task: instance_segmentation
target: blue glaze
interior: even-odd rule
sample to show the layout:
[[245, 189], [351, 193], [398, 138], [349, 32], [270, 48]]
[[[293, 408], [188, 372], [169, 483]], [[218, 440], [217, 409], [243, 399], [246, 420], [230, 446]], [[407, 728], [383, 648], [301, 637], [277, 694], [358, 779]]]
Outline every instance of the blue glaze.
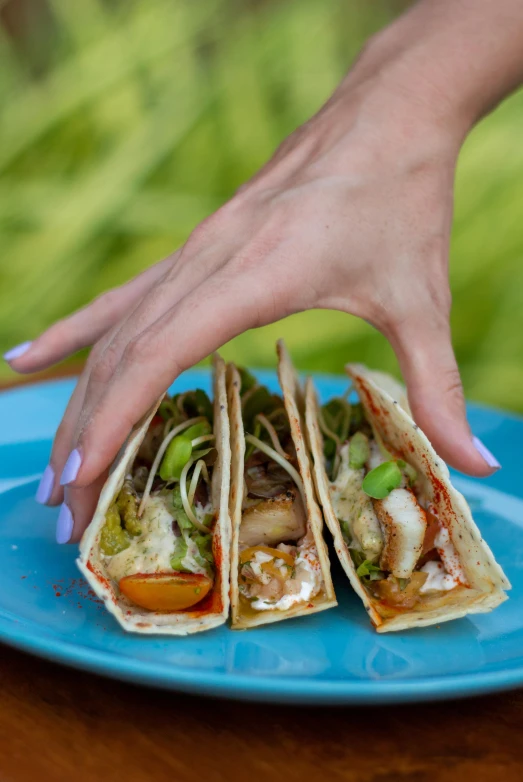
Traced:
[[[333, 573], [340, 607], [315, 615], [244, 632], [232, 632], [226, 627], [193, 637], [169, 639], [127, 635], [90, 595], [75, 566], [76, 547], [56, 545], [54, 532], [58, 510], [37, 505], [33, 497], [48, 460], [52, 438], [74, 385], [72, 380], [31, 385], [0, 394], [0, 641], [56, 661], [109, 676], [168, 689], [249, 700], [327, 704], [391, 703], [460, 697], [523, 685], [523, 483], [520, 479], [523, 432], [523, 420], [492, 409], [471, 405], [468, 412], [473, 430], [500, 459], [504, 468], [486, 481], [454, 475], [455, 484], [470, 501], [476, 520], [513, 585], [509, 600], [492, 613], [398, 634], [378, 635], [370, 625], [359, 599], [353, 594], [337, 560], [333, 557]], [[210, 389], [207, 370], [192, 370], [174, 384], [177, 390], [198, 386]], [[346, 389], [345, 379], [318, 375], [317, 381], [323, 400]], [[260, 372], [260, 378], [277, 390], [274, 373]]]

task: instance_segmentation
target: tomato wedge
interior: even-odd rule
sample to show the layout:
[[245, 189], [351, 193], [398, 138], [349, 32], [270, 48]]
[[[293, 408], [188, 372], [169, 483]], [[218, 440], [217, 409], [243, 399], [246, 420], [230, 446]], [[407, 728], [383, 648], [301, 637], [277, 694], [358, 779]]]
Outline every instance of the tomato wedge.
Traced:
[[137, 574], [123, 577], [119, 583], [120, 590], [130, 601], [143, 608], [153, 611], [178, 611], [192, 607], [201, 601], [209, 592], [213, 584], [212, 578], [202, 574], [178, 573], [160, 574]]

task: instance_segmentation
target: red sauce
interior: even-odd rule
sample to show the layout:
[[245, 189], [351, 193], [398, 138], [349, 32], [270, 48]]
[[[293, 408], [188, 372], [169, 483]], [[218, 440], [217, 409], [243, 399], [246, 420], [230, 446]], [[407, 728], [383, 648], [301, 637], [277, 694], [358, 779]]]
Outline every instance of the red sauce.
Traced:
[[91, 571], [102, 585], [111, 592], [111, 598], [116, 604], [116, 598], [110, 581], [100, 573], [100, 571], [94, 567], [90, 560], [88, 560], [86, 565], [87, 569]]
[[221, 594], [222, 582], [221, 575], [222, 557], [221, 537], [217, 534], [213, 536], [213, 553], [216, 575], [213, 589], [201, 602], [197, 604], [197, 611], [192, 608], [186, 609], [179, 613], [185, 613], [191, 617], [197, 617], [214, 613], [221, 613], [223, 609], [223, 603]]

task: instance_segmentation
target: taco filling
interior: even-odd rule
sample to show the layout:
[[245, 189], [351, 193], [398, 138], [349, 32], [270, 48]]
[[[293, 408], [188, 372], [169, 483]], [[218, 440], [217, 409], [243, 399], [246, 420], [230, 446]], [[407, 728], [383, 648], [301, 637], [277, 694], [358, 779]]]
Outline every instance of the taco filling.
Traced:
[[403, 457], [391, 452], [373, 430], [360, 403], [352, 405], [346, 398], [335, 398], [321, 408], [318, 422], [324, 438], [324, 450], [331, 503], [358, 576], [365, 590], [376, 601], [376, 609], [384, 618], [406, 609], [445, 602], [445, 596], [451, 591], [468, 587], [467, 579], [447, 529], [441, 522], [426, 492], [423, 479]]
[[318, 553], [312, 532], [307, 522], [306, 501], [287, 413], [282, 398], [272, 394], [245, 370], [239, 370], [241, 381], [241, 405], [245, 436], [245, 453], [243, 483], [243, 495], [239, 533], [238, 585], [241, 602], [254, 612], [269, 611], [284, 611], [296, 605], [306, 603], [319, 594], [324, 584]]
[[149, 427], [130, 472], [126, 477], [120, 492], [107, 511], [100, 537], [100, 551], [107, 575], [118, 584], [119, 591], [133, 604], [152, 611], [178, 611], [198, 605], [214, 587], [213, 531], [216, 523], [217, 509], [213, 508], [211, 486], [213, 466], [217, 456], [213, 431], [213, 407], [204, 391], [196, 390], [164, 398]]

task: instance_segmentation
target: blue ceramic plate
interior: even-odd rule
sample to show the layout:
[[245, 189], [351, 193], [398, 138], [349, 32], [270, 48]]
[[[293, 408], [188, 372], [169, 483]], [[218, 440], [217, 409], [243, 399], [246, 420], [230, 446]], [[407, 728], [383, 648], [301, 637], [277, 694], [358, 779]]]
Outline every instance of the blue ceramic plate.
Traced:
[[[112, 677], [174, 690], [252, 700], [339, 704], [383, 703], [430, 700], [477, 694], [519, 686], [523, 683], [523, 482], [520, 477], [523, 436], [523, 420], [489, 409], [470, 405], [469, 413], [473, 430], [500, 459], [505, 468], [486, 482], [454, 476], [456, 486], [464, 493], [485, 536], [513, 585], [509, 600], [492, 613], [429, 628], [380, 636], [371, 627], [359, 599], [353, 594], [337, 561], [332, 561], [339, 607], [323, 613], [244, 632], [231, 632], [227, 627], [186, 638], [166, 639], [125, 634], [89, 591], [75, 567], [76, 547], [58, 546], [53, 539], [57, 510], [38, 506], [33, 499], [38, 480], [47, 462], [53, 434], [75, 384], [69, 380], [29, 386], [0, 394], [0, 640], [33, 654]], [[317, 383], [324, 400], [346, 388], [343, 378], [317, 376]], [[209, 387], [209, 373], [195, 370], [180, 378], [174, 388]], [[274, 373], [259, 373], [263, 381], [277, 389]]]

